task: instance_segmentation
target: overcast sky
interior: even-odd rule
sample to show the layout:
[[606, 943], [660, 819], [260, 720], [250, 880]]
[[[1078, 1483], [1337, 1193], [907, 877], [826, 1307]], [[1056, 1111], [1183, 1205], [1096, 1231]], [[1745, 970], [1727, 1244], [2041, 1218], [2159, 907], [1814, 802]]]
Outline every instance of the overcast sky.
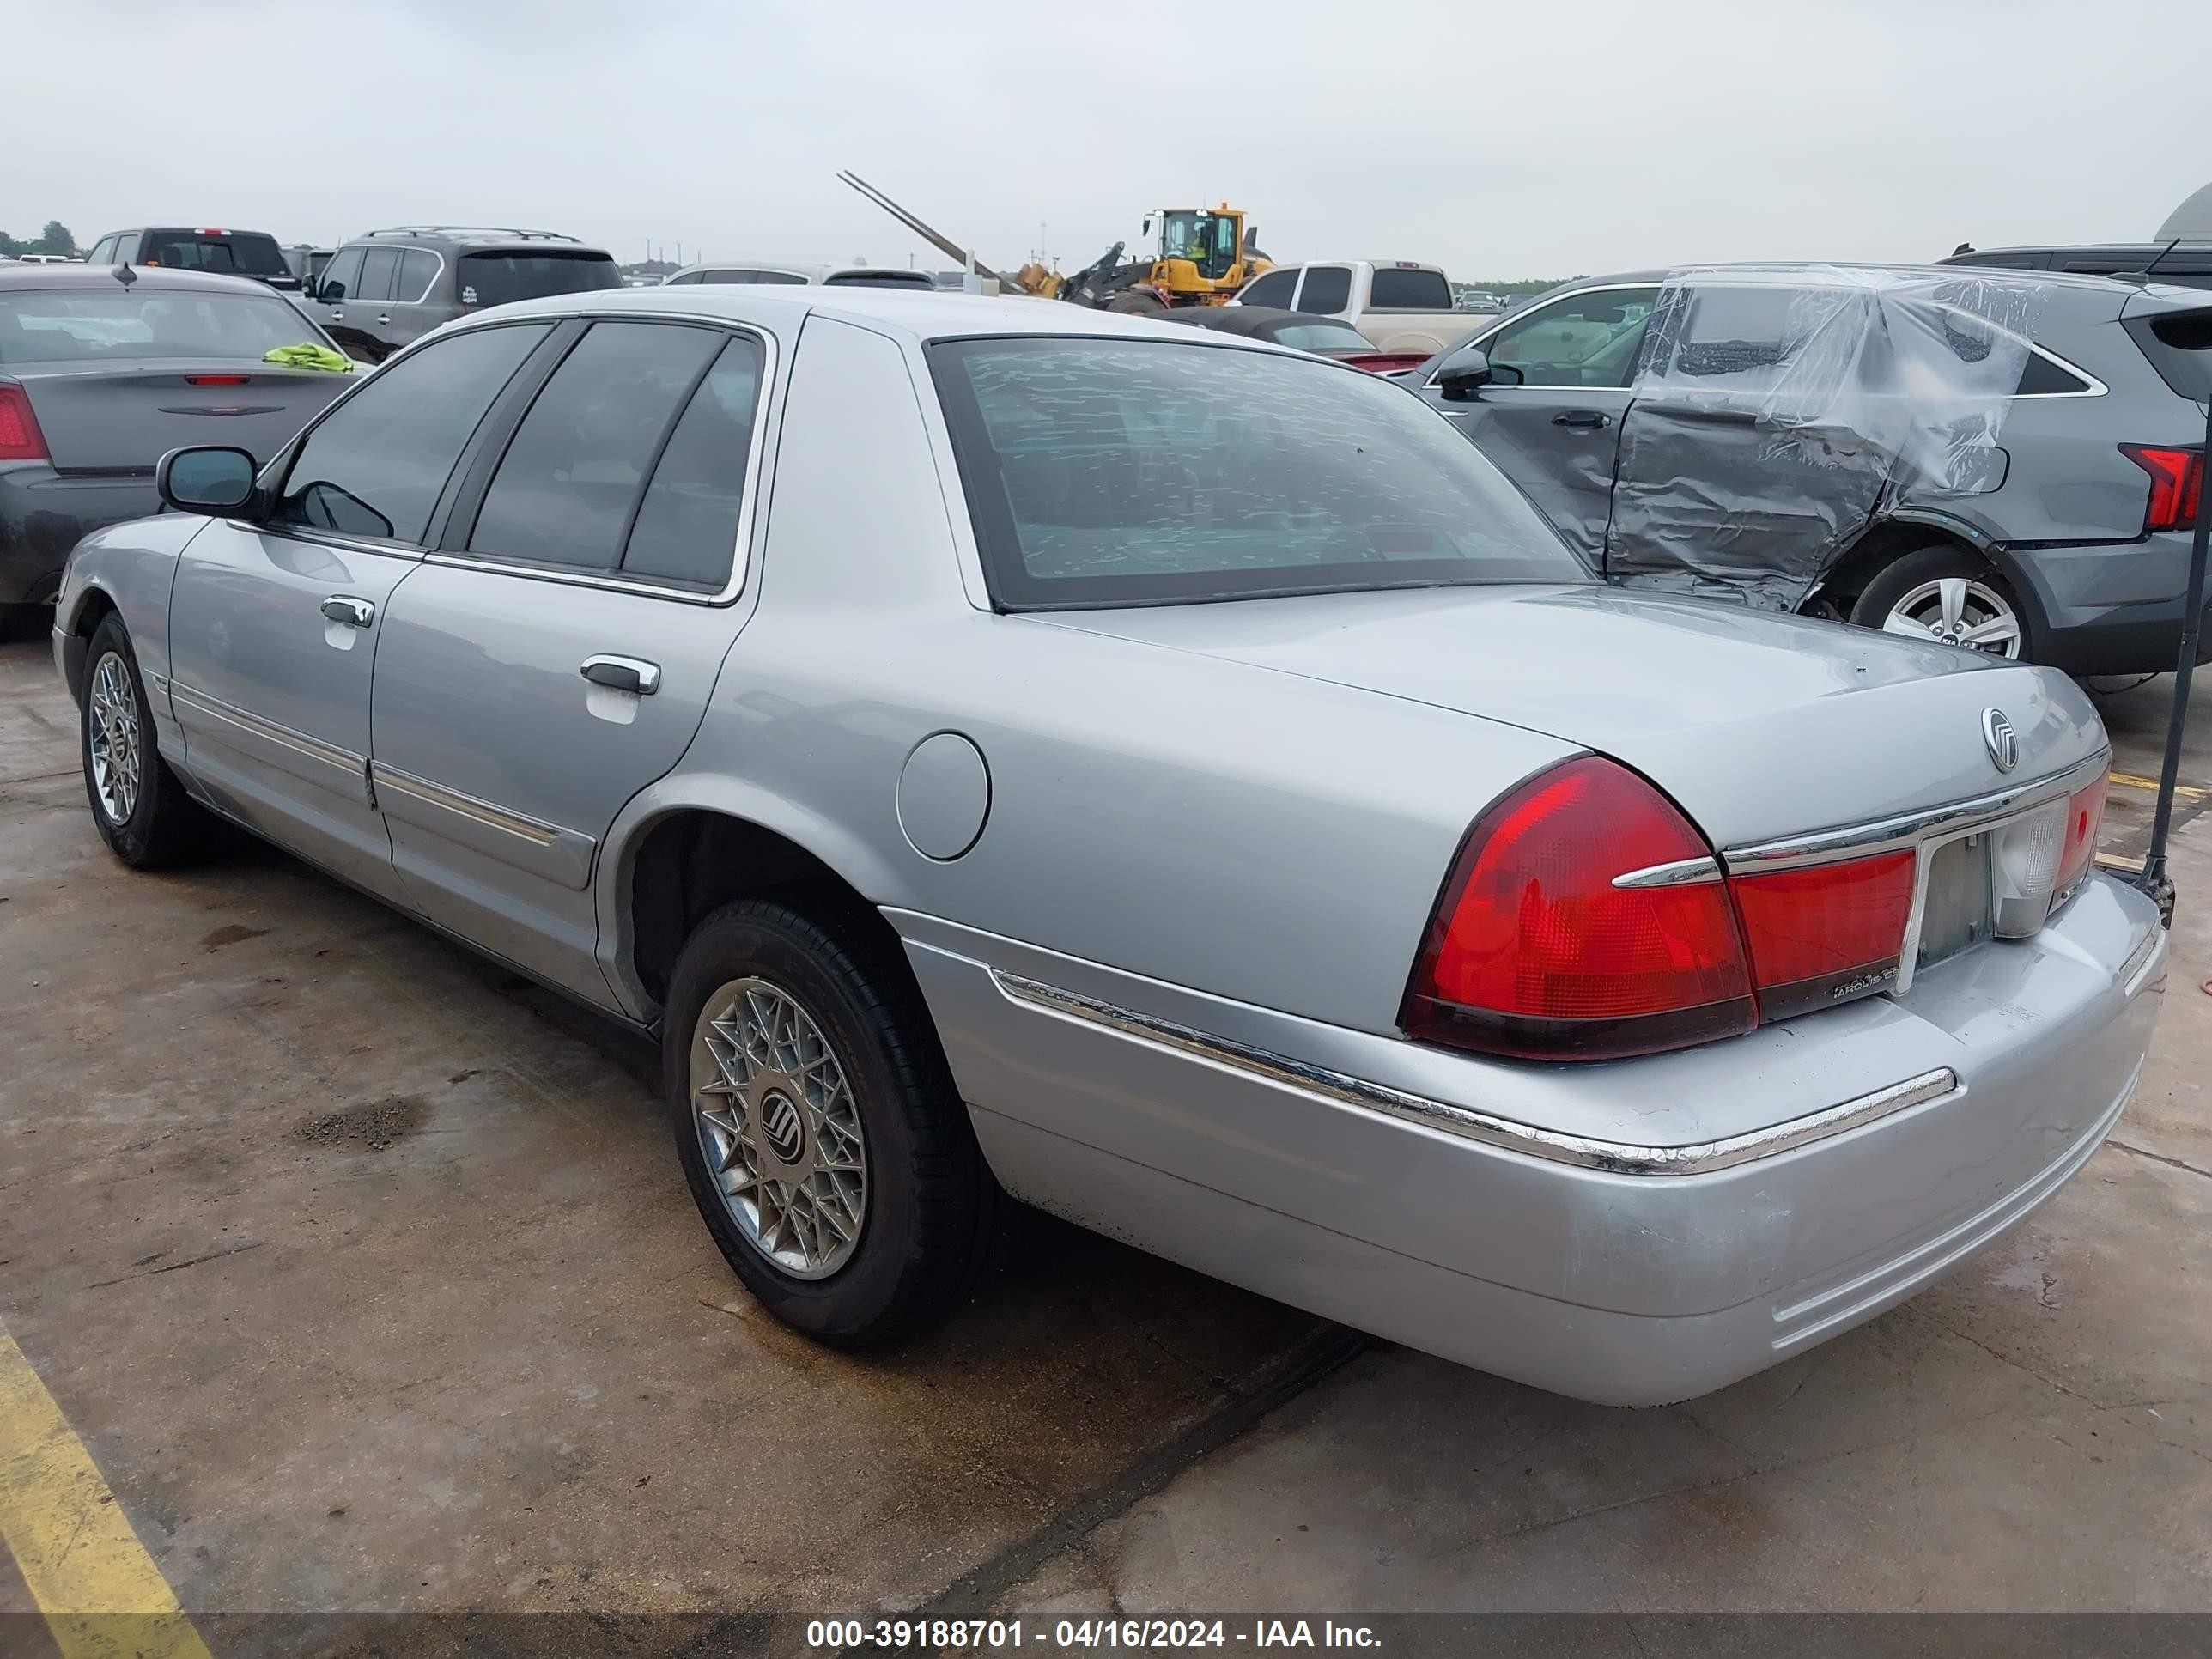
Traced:
[[1137, 229], [1149, 209], [1227, 199], [1247, 209], [1275, 258], [1378, 257], [1439, 262], [1463, 281], [1561, 275], [1751, 257], [1929, 259], [1960, 243], [2142, 239], [2212, 172], [2212, 5], [2127, 12], [2053, 1], [1516, 0], [823, 0], [779, 5], [683, 0], [0, 0], [11, 161], [0, 173], [0, 228], [24, 236], [58, 216], [87, 245], [106, 229], [157, 222], [228, 224], [326, 245], [374, 225], [456, 221], [561, 228], [633, 261], [647, 253], [948, 263], [834, 179], [850, 167], [995, 264], [1016, 264], [1040, 242], [1073, 269]]

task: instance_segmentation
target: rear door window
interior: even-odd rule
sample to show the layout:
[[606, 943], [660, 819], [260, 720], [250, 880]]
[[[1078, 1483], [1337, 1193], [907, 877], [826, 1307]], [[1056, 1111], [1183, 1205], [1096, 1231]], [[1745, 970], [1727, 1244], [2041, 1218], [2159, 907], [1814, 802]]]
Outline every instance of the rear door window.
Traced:
[[1518, 371], [1522, 386], [1626, 388], [1634, 371], [1645, 325], [1657, 296], [1657, 287], [1627, 289], [1593, 290], [1562, 298], [1504, 325], [1482, 343], [1491, 362]]
[[535, 247], [465, 253], [459, 260], [461, 302], [488, 307], [527, 299], [576, 292], [617, 289], [624, 285], [618, 269], [610, 254], [592, 250]]
[[494, 473], [467, 544], [471, 553], [509, 562], [611, 570], [617, 565], [641, 489], [673, 422], [728, 337], [720, 331], [673, 325], [600, 323], [590, 330], [539, 392]]
[[550, 331], [550, 323], [475, 329], [433, 343], [384, 368], [313, 429], [289, 469], [271, 521], [412, 544], [421, 543], [437, 501], [475, 428], [526, 358]]
[[1449, 283], [1440, 271], [1380, 267], [1374, 271], [1370, 303], [1372, 308], [1431, 311], [1450, 311], [1454, 306], [1454, 298]]
[[714, 590], [726, 584], [732, 567], [765, 357], [758, 340], [736, 336], [726, 344], [670, 434], [635, 515], [620, 567], [624, 574]]
[[1345, 311], [1349, 307], [1352, 274], [1350, 267], [1342, 265], [1318, 265], [1307, 267], [1304, 282], [1297, 298], [1295, 308], [1303, 312], [1333, 314]]

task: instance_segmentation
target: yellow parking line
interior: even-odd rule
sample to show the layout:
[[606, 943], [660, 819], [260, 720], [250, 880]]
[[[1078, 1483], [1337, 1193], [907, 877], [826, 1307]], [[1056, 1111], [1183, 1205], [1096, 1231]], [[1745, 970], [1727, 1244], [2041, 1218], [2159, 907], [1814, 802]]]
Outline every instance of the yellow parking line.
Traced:
[[[2109, 781], [2115, 786], [2154, 792], [2160, 787], [2156, 779], [2131, 774], [2115, 772], [2110, 775]], [[2212, 790], [2201, 787], [2177, 784], [2175, 793], [2181, 797], [2200, 799], [2212, 794]]]
[[132, 1654], [138, 1659], [210, 1659], [209, 1651], [136, 1534], [84, 1446], [4, 1326], [0, 1324], [0, 1534], [64, 1659], [110, 1659]]

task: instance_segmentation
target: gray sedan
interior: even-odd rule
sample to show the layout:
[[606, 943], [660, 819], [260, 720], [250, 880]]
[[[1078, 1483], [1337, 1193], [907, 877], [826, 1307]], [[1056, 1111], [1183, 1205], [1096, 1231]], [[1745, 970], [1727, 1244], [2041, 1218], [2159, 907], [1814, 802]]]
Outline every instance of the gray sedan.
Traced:
[[0, 606], [51, 603], [70, 547], [92, 529], [155, 511], [155, 464], [168, 448], [218, 441], [268, 457], [348, 384], [343, 374], [269, 357], [305, 345], [338, 355], [333, 343], [294, 305], [257, 280], [177, 270], [81, 265], [19, 265], [0, 271]]
[[92, 823], [131, 866], [186, 857], [211, 813], [242, 823], [450, 935], [658, 1037], [678, 1158], [716, 1243], [763, 1304], [824, 1342], [883, 1342], [956, 1302], [1008, 1194], [1269, 1295], [1481, 1368], [1594, 1401], [1643, 1404], [1688, 1397], [1769, 1365], [1897, 1304], [2020, 1220], [2083, 1164], [2124, 1108], [2152, 1033], [2166, 947], [2153, 905], [2092, 867], [2109, 750], [2095, 711], [2063, 675], [1935, 643], [1607, 588], [1449, 423], [1376, 377], [1257, 343], [1073, 308], [884, 291], [696, 288], [560, 295], [443, 329], [357, 386], [264, 467], [223, 448], [172, 455], [161, 487], [186, 513], [100, 532], [73, 556], [56, 623], [57, 660], [80, 702]]

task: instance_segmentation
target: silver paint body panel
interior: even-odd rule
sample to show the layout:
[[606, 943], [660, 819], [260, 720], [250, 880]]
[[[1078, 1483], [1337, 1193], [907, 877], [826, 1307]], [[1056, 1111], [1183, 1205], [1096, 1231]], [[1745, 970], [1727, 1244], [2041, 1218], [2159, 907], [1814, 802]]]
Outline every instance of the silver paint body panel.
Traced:
[[[1922, 972], [1910, 988], [1680, 1053], [1582, 1066], [1506, 1063], [1406, 1042], [1395, 1020], [1431, 910], [1468, 826], [1505, 789], [1578, 752], [1611, 754], [1659, 781], [1720, 848], [1756, 848], [1932, 811], [2093, 765], [2106, 746], [2094, 709], [2064, 677], [1868, 633], [1585, 586], [1461, 588], [1073, 613], [994, 612], [923, 344], [969, 333], [1123, 333], [1195, 346], [1183, 328], [1033, 302], [881, 291], [695, 288], [559, 296], [495, 314], [700, 316], [757, 327], [775, 347], [742, 585], [709, 601], [429, 559], [375, 599], [379, 641], [363, 749], [402, 903], [635, 1023], [658, 1017], [637, 954], [631, 887], [640, 846], [673, 812], [725, 813], [798, 842], [881, 910], [903, 944], [994, 1170], [1018, 1196], [1206, 1271], [1454, 1358], [1591, 1399], [1644, 1403], [1714, 1388], [1899, 1300], [2047, 1196], [2106, 1130], [2141, 1062], [2162, 989], [2162, 934], [2145, 901], [2095, 878], [2033, 939], [1996, 942]], [[167, 672], [170, 575], [190, 526], [157, 520], [94, 537], [73, 561], [60, 625], [98, 588], [122, 607], [146, 663]], [[926, 739], [957, 732], [984, 757], [988, 816], [970, 845], [945, 858], [956, 823], [908, 837], [898, 781]], [[331, 693], [282, 678], [198, 688], [346, 750], [345, 727], [313, 728]], [[662, 685], [617, 720], [592, 709], [580, 662], [606, 653], [659, 665]], [[1980, 737], [1992, 705], [2020, 731], [2020, 769], [2000, 781]], [[188, 775], [220, 740], [159, 720], [163, 755]], [[263, 597], [257, 581], [195, 623], [216, 629]], [[1534, 1143], [1635, 1149], [1626, 1160], [1553, 1156]], [[977, 779], [963, 767], [933, 786], [972, 808]], [[285, 654], [325, 667], [320, 621]]]

